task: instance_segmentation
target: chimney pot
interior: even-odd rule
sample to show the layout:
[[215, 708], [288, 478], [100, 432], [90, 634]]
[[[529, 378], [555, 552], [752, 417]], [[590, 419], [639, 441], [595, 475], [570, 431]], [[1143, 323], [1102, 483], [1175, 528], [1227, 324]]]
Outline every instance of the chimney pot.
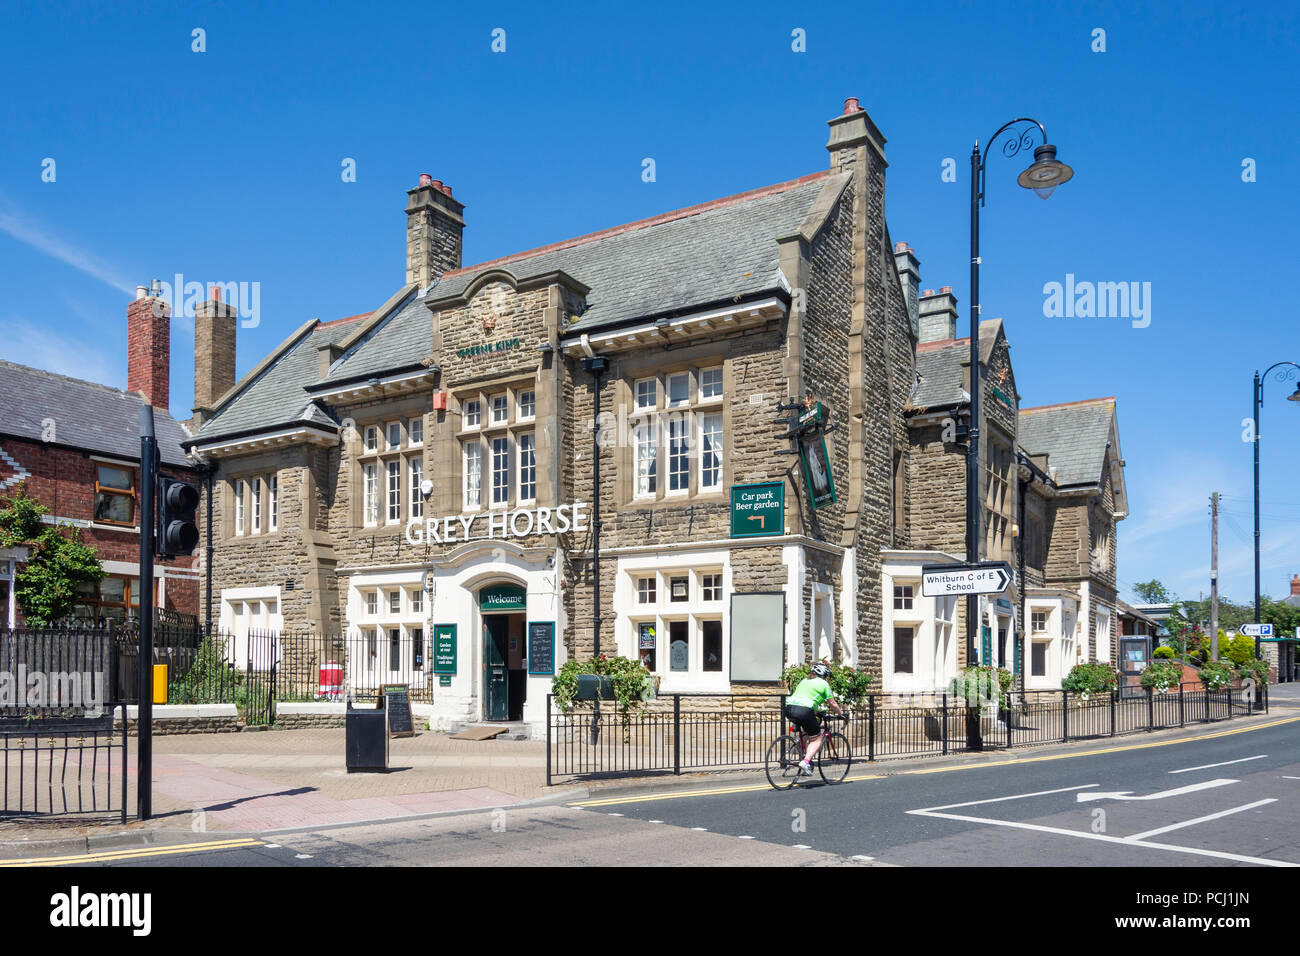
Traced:
[[433, 184], [433, 180], [430, 174], [425, 173], [419, 176], [419, 186], [422, 187]]
[[947, 294], [952, 293], [953, 289], [951, 286], [942, 286], [939, 290], [941, 294]]
[[210, 289], [210, 299], [214, 302], [221, 302], [221, 287], [214, 285]]
[[1300, 574], [1293, 576], [1291, 583], [1291, 595], [1300, 595]]
[[895, 243], [894, 250], [897, 253], [911, 252], [910, 247], [906, 241], [900, 241]]
[[138, 300], [148, 296], [148, 288], [144, 285], [137, 285], [135, 298]]
[[857, 97], [849, 97], [845, 99], [843, 111], [844, 115], [864, 111], [861, 106]]
[[441, 192], [443, 188], [443, 183], [439, 180], [433, 179], [428, 183], [423, 185], [429, 185], [433, 187], [437, 191]]
[[932, 296], [936, 293], [931, 289], [927, 289], [922, 291], [921, 296], [926, 297]]
[[443, 184], [441, 188], [442, 192], [449, 197], [453, 196], [452, 195], [452, 188], [447, 184]]

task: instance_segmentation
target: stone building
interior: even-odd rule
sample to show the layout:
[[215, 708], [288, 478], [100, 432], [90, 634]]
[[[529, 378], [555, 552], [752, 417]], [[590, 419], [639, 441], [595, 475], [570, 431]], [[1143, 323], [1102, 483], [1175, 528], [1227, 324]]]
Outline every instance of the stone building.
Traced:
[[[981, 598], [975, 658], [1022, 674], [1026, 691], [1056, 689], [1076, 662], [1117, 660], [1116, 524], [1128, 511], [1114, 398], [1107, 398], [1022, 409], [1002, 320], [983, 320], [980, 329], [982, 399], [980, 431], [981, 559], [1010, 563], [1015, 577], [1009, 590], [996, 598]], [[966, 662], [965, 600], [920, 597], [921, 565], [965, 554], [965, 441], [970, 412], [970, 339], [956, 339], [957, 302], [950, 287], [918, 296], [919, 339], [916, 351], [917, 382], [906, 413], [911, 439], [906, 463], [908, 550], [886, 552], [881, 595], [893, 605], [882, 635], [882, 684], [885, 690], [916, 691], [944, 686]], [[896, 250], [900, 274], [919, 274], [914, 253], [902, 243]]]
[[[128, 390], [122, 390], [0, 360], [0, 495], [13, 495], [18, 487], [50, 510], [48, 521], [76, 527], [81, 541], [94, 547], [106, 574], [98, 586], [82, 594], [73, 616], [98, 624], [137, 618], [142, 601], [139, 585], [140, 550], [139, 417], [142, 397], [152, 405], [163, 473], [196, 484], [200, 476], [180, 445], [188, 433], [169, 413], [169, 309], [163, 300], [148, 295], [142, 286], [128, 309]], [[158, 558], [154, 569], [157, 606], [196, 617], [199, 610], [201, 574], [196, 557]], [[14, 575], [27, 556], [21, 549], [0, 550], [0, 626], [20, 626], [24, 621], [14, 593]]]
[[[956, 561], [963, 552], [963, 462], [936, 414], [918, 407], [918, 369], [943, 343], [924, 332], [941, 319], [930, 296], [918, 296], [919, 263], [893, 246], [885, 223], [885, 139], [854, 98], [830, 124], [827, 168], [788, 181], [466, 267], [460, 260], [466, 209], [447, 186], [427, 175], [408, 193], [405, 284], [373, 313], [301, 325], [248, 375], [228, 388], [196, 383], [210, 398], [188, 447], [211, 467], [212, 622], [225, 628], [345, 634], [352, 682], [397, 680], [432, 692], [436, 727], [464, 720], [523, 720], [539, 727], [553, 672], [569, 658], [612, 653], [643, 660], [666, 693], [771, 691], [783, 664], [830, 657], [897, 679], [897, 585], [910, 561]], [[1030, 462], [1066, 452], [1054, 437], [1017, 444], [1018, 399], [1002, 334], [990, 337], [991, 388], [1011, 397], [1005, 410], [989, 408], [996, 488], [989, 554], [1011, 555], [1022, 458], [1043, 475], [1044, 532], [1065, 539], [1071, 483]], [[1104, 570], [1042, 558], [1032, 587], [1061, 589], [1106, 580]], [[950, 410], [959, 409], [961, 365], [944, 360], [937, 370]], [[232, 322], [201, 338], [198, 348], [234, 354]], [[930, 606], [915, 639], [932, 641], [936, 600], [922, 601], [917, 587], [911, 608]], [[930, 689], [958, 666], [954, 656], [930, 676]], [[938, 389], [922, 371], [920, 391]]]

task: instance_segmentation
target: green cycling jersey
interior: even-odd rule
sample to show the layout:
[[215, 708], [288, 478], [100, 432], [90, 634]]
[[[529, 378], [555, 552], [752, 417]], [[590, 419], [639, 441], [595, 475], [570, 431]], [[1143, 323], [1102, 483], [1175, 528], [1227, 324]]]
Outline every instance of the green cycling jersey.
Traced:
[[801, 681], [787, 700], [787, 705], [806, 707], [814, 710], [819, 709], [822, 704], [833, 696], [829, 683], [824, 679], [816, 677], [810, 677]]

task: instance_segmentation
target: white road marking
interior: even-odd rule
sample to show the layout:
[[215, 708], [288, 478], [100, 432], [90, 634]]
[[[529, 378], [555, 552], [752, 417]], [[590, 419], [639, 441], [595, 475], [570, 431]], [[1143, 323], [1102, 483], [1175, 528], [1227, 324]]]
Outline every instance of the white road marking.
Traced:
[[1020, 822], [934, 812], [929, 810], [912, 810], [907, 813], [964, 822], [1000, 826], [1136, 847], [1224, 859], [1275, 867], [1300, 867], [1297, 863], [1249, 856], [1224, 852], [1141, 841], [1131, 839]]
[[1263, 759], [1269, 755], [1259, 755], [1255, 756], [1201, 766], [1170, 771], [1168, 773], [1173, 774], [1177, 774], [1212, 768], [1261, 759]]
[[625, 815], [621, 813], [610, 813], [607, 815], [609, 815], [613, 817], [622, 817]]
[[647, 823], [656, 824], [663, 823], [663, 821], [658, 819], [653, 819], [646, 822], [649, 822]]
[[280, 848], [281, 846], [280, 844], [268, 843], [263, 845], [266, 848]]
[[756, 838], [751, 835], [742, 835], [738, 837], [738, 839], [747, 840], [752, 840]]
[[1098, 786], [1098, 784], [1085, 785], [1061, 788], [1056, 789], [967, 802], [912, 811], [908, 813], [919, 814], [927, 814], [933, 811], [946, 810], [989, 803], [993, 803], [1025, 798], [1086, 789]]
[[1140, 796], [1133, 796], [1130, 791], [1116, 792], [1095, 792], [1087, 794], [1080, 793], [1077, 797], [1077, 802], [1083, 802], [1093, 800], [1110, 799], [1134, 801], [1144, 801], [1157, 800], [1237, 783], [1237, 780], [1223, 778]]
[[851, 859], [865, 862], [869, 862], [874, 861], [874, 857], [866, 855], [853, 855]]
[[296, 854], [296, 859], [309, 859], [314, 858], [310, 855], [306, 854]]
[[698, 832], [707, 832], [707, 828], [701, 827], [693, 827], [692, 830]]
[[812, 849], [809, 845], [800, 844], [792, 845], [792, 848], [801, 849]]
[[1150, 837], [1234, 814], [1272, 803], [1278, 801], [1274, 798], [1269, 798], [1245, 805], [1211, 814], [1183, 822], [1132, 835], [1125, 839], [1133, 841], [1140, 841]]
[[1283, 776], [1283, 779], [1294, 780], [1300, 780], [1300, 777], [1290, 776]]

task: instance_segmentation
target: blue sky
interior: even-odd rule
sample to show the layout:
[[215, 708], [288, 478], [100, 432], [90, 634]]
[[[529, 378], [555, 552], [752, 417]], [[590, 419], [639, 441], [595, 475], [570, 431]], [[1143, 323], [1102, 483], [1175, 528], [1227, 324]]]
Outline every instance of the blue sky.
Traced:
[[[788, 4], [578, 6], [284, 3], [253, 11], [226, 3], [8, 5], [0, 41], [1, 116], [7, 147], [0, 155], [0, 357], [124, 387], [126, 306], [135, 285], [154, 277], [261, 283], [260, 326], [239, 331], [240, 374], [302, 322], [373, 310], [404, 282], [405, 192], [424, 171], [448, 183], [467, 208], [466, 264], [825, 168], [826, 122], [856, 95], [888, 139], [887, 217], [893, 239], [910, 241], [921, 261], [923, 287], [953, 286], [967, 317], [969, 147], [1018, 115], [1038, 117], [1077, 176], [1046, 203], [1015, 185], [1020, 159], [991, 158], [982, 235], [984, 316], [1005, 318], [1024, 406], [1116, 395], [1132, 514], [1120, 527], [1120, 582], [1160, 578], [1185, 598], [1208, 590], [1208, 495], [1225, 495], [1220, 547], [1222, 593], [1241, 602], [1251, 595], [1250, 445], [1241, 439], [1254, 369], [1300, 357], [1291, 281], [1298, 216], [1295, 69], [1300, 18], [1292, 4], [886, 4], [807, 11]], [[1269, 383], [1262, 430], [1263, 590], [1281, 596], [1300, 567], [1300, 499], [1295, 495], [1300, 409], [1284, 400], [1295, 384]], [[1151, 325], [1135, 329], [1127, 318], [1045, 318], [1043, 285], [1076, 280], [1151, 283]], [[173, 323], [173, 412], [185, 418], [192, 398], [192, 328]], [[642, 159], [655, 159], [656, 181], [642, 182]], [[941, 180], [945, 158], [956, 160], [957, 182]], [[343, 160], [356, 160], [356, 182], [342, 182]], [[192, 52], [194, 29], [205, 30], [206, 53]], [[505, 53], [491, 51], [495, 28], [505, 30]], [[794, 29], [805, 31], [807, 52], [792, 51]], [[1255, 160], [1256, 182], [1242, 182], [1244, 160]], [[41, 181], [44, 160], [54, 159], [55, 181]], [[1095, 29], [1105, 30], [1105, 52], [1093, 52]]]

